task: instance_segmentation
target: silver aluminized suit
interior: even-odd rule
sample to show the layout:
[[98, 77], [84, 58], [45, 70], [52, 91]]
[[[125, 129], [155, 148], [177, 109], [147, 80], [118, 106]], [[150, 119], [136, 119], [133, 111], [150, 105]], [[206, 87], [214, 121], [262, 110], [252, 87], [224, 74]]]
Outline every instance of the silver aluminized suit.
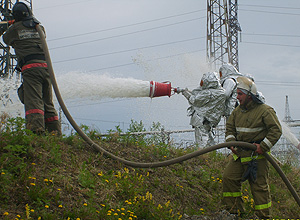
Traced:
[[[219, 69], [221, 86], [225, 89], [225, 95], [226, 97], [224, 115], [227, 119], [231, 113], [238, 104], [237, 101], [237, 84], [236, 79], [241, 76], [245, 76], [250, 79], [254, 82], [254, 78], [249, 74], [243, 74], [239, 72], [238, 71], [232, 64], [228, 63], [227, 64], [223, 64]], [[264, 103], [265, 99], [261, 92], [258, 92], [258, 97], [257, 97], [260, 101]]]
[[[271, 203], [270, 192], [268, 183], [269, 173], [268, 175], [269, 167], [267, 159], [262, 155], [257, 155], [250, 150], [244, 149], [237, 147], [237, 154], [233, 154], [233, 156], [225, 169], [223, 177], [223, 202], [231, 213], [236, 213], [243, 212], [243, 202], [241, 188], [241, 182], [243, 174], [247, 168], [247, 163], [255, 159], [257, 163], [257, 177], [256, 181], [249, 181], [255, 205], [256, 214], [261, 218], [270, 218], [270, 211]], [[242, 141], [250, 143], [259, 143], [263, 152], [269, 152], [279, 139], [282, 133], [281, 126], [279, 121], [273, 108], [265, 104], [259, 104], [253, 101], [252, 101], [247, 104], [246, 108], [242, 106], [235, 108], [226, 123], [226, 142], [233, 141]]]
[[225, 90], [225, 95], [226, 97], [224, 115], [227, 119], [231, 113], [236, 106], [237, 104], [237, 100], [236, 95], [237, 97], [236, 90], [237, 85], [236, 78], [239, 76], [243, 76], [243, 74], [239, 73], [235, 67], [231, 64], [228, 63], [221, 66], [219, 70], [220, 74], [220, 82], [222, 86]]
[[184, 90], [183, 94], [188, 100], [190, 105], [191, 105], [188, 109], [188, 114], [191, 118], [190, 123], [195, 129], [195, 138], [197, 143], [199, 143], [199, 137], [201, 134], [200, 130], [205, 133], [209, 134], [209, 140], [208, 145], [214, 144], [212, 135], [211, 130], [217, 126], [224, 112], [225, 106], [225, 90], [221, 87], [217, 73], [213, 72], [209, 72], [204, 74], [201, 80], [202, 81], [202, 85], [191, 92], [185, 91]]

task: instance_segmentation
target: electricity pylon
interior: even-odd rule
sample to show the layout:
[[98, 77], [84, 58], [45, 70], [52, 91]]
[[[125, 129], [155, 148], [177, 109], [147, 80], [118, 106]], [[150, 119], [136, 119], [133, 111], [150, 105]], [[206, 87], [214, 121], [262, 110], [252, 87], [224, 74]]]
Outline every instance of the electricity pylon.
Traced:
[[[11, 53], [11, 48], [3, 43], [1, 37], [0, 44], [0, 78], [5, 78], [11, 76], [15, 73], [19, 74], [19, 73], [16, 69], [17, 63], [17, 59], [16, 55], [12, 52]], [[1, 0], [0, 3], [0, 12], [1, 10], [0, 18], [1, 22], [4, 21], [12, 20], [12, 16], [11, 11], [13, 6], [16, 2], [20, 2], [17, 0]], [[23, 1], [26, 2], [32, 9], [32, 0], [27, 0]]]
[[238, 54], [238, 33], [241, 29], [238, 20], [238, 7], [237, 0], [207, 0], [207, 58], [209, 63], [211, 67], [215, 69], [225, 63], [230, 63], [236, 67], [239, 71]]

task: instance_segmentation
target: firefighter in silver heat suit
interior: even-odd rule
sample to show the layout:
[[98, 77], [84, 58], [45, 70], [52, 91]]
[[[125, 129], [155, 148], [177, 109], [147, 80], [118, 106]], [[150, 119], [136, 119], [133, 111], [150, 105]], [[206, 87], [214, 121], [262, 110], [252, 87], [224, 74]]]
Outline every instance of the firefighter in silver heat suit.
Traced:
[[242, 74], [238, 72], [236, 68], [235, 68], [232, 64], [228, 63], [223, 65], [219, 68], [220, 80], [221, 85], [225, 90], [225, 95], [226, 97], [224, 115], [227, 119], [233, 110], [238, 104], [236, 96], [237, 96], [236, 91], [237, 83], [236, 78], [239, 76], [243, 76]]
[[[249, 74], [243, 74], [239, 72], [238, 71], [232, 64], [228, 63], [227, 64], [223, 64], [219, 69], [220, 79], [221, 86], [225, 89], [225, 97], [226, 95], [225, 108], [224, 115], [227, 119], [231, 113], [235, 108], [238, 104], [236, 90], [237, 92], [237, 80], [236, 82], [237, 77], [241, 76], [245, 76], [250, 79], [254, 82], [254, 78]], [[261, 92], [257, 91], [257, 95], [258, 95], [260, 100], [264, 102], [265, 102], [265, 99]]]
[[195, 130], [195, 140], [197, 144], [201, 144], [201, 139], [202, 137], [201, 132], [208, 134], [208, 139], [207, 146], [211, 146], [215, 144], [212, 129], [216, 127], [220, 121], [221, 118], [224, 113], [225, 103], [225, 91], [222, 87], [219, 80], [217, 72], [209, 72], [204, 74], [202, 78], [200, 83], [200, 87], [195, 89], [190, 92], [187, 88], [181, 91], [191, 106], [188, 109], [188, 114], [191, 118], [190, 123]]
[[252, 143], [258, 148], [254, 151], [240, 147], [229, 147], [233, 153], [233, 156], [230, 160], [224, 171], [223, 178], [223, 202], [227, 209], [230, 213], [239, 215], [244, 213], [242, 193], [242, 182], [248, 179], [255, 204], [254, 208], [258, 217], [264, 219], [268, 219], [272, 216], [270, 212], [271, 204], [270, 188], [268, 184], [269, 174], [269, 164], [263, 153], [268, 153], [280, 138], [282, 131], [280, 123], [273, 108], [263, 103], [258, 94], [256, 86], [253, 81], [245, 77], [237, 77], [237, 95], [240, 105], [233, 110], [226, 123], [226, 131], [225, 136], [226, 142], [235, 141], [240, 141]]

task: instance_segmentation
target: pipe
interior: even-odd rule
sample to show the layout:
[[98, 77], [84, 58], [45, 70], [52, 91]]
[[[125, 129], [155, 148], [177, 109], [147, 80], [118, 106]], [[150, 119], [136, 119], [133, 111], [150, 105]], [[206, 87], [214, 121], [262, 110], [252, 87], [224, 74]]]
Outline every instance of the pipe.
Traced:
[[[68, 120], [73, 127], [82, 138], [92, 147], [99, 152], [104, 154], [104, 155], [123, 163], [131, 167], [140, 168], [153, 168], [167, 166], [177, 163], [179, 163], [187, 160], [215, 150], [227, 147], [234, 146], [244, 147], [252, 150], [256, 150], [256, 146], [252, 144], [244, 142], [228, 142], [219, 144], [202, 149], [179, 157], [172, 159], [164, 161], [149, 163], [143, 163], [126, 160], [115, 155], [109, 152], [102, 148], [97, 144], [92, 141], [80, 128], [73, 119], [65, 105], [58, 88], [48, 48], [45, 38], [45, 36], [40, 26], [36, 24], [36, 28], [41, 38], [43, 50], [44, 50], [46, 60], [48, 67], [49, 72], [53, 87], [58, 101], [62, 109]], [[296, 201], [300, 208], [300, 198], [296, 191], [281, 169], [272, 157], [266, 153], [263, 154], [276, 170], [286, 185]]]

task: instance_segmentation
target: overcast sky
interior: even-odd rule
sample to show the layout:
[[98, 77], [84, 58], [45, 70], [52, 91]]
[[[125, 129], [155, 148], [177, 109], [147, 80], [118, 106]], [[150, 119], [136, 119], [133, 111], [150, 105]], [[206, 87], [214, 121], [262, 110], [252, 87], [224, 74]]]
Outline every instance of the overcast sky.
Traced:
[[[68, 80], [60, 81], [60, 77], [69, 73], [81, 73], [83, 77], [91, 74], [100, 76], [105, 74], [112, 77], [131, 78], [148, 81], [152, 80], [160, 82], [170, 81], [174, 87], [186, 87], [192, 89], [197, 87], [201, 77], [207, 70], [205, 59], [206, 51], [206, 1], [194, 0], [94, 0], [51, 0], [33, 0], [33, 9], [35, 15], [45, 27], [47, 34], [47, 40], [54, 68], [62, 92]], [[282, 120], [285, 113], [285, 96], [289, 95], [289, 102], [290, 112], [293, 119], [300, 119], [300, 105], [299, 101], [300, 83], [300, 30], [299, 26], [300, 10], [300, 1], [296, 0], [254, 0], [250, 1], [239, 0], [239, 20], [242, 30], [239, 45], [239, 60], [240, 72], [252, 74], [255, 78], [258, 89], [266, 96], [267, 104], [273, 106]], [[148, 98], [98, 99], [94, 97], [82, 99], [70, 100], [64, 100], [77, 123], [93, 126], [103, 132], [114, 127], [119, 124], [122, 128], [126, 128], [132, 119], [137, 121], [142, 120], [148, 125], [153, 121], [159, 121], [170, 130], [189, 128], [189, 118], [185, 115], [188, 104], [184, 97], [180, 95], [175, 95], [170, 97]]]

